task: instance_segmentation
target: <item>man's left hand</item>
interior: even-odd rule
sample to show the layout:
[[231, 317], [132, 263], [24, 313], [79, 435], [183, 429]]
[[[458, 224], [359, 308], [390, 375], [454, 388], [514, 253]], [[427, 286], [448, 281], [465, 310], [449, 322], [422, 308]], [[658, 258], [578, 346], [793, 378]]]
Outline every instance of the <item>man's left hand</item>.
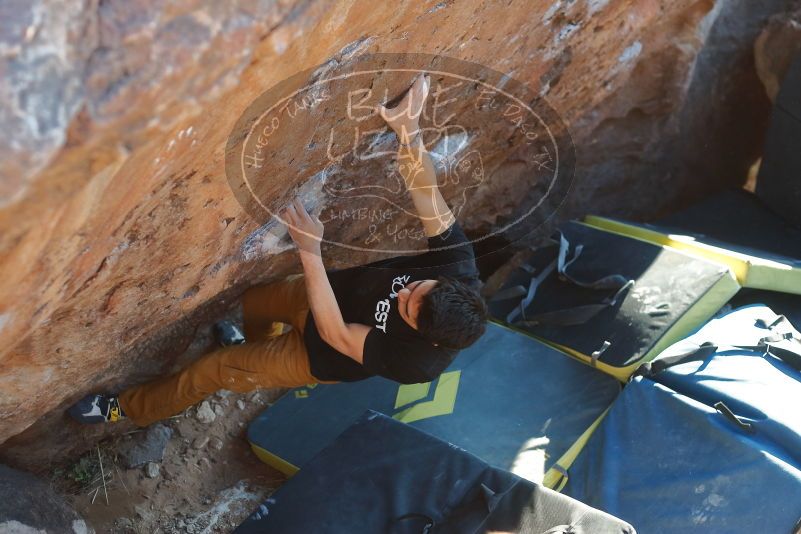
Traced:
[[297, 197], [281, 212], [281, 216], [288, 225], [288, 230], [292, 239], [300, 250], [320, 255], [320, 244], [324, 230], [324, 225], [317, 217], [309, 214]]

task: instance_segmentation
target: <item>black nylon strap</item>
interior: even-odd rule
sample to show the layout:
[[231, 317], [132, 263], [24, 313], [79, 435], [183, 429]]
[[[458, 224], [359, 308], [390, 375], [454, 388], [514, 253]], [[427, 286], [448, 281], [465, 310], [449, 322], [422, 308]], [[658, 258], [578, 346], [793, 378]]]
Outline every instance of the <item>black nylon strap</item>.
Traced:
[[640, 376], [651, 377], [669, 368], [679, 364], [691, 361], [702, 361], [717, 352], [718, 346], [709, 342], [705, 342], [700, 345], [694, 350], [684, 353], [666, 357], [642, 364], [631, 376]]
[[752, 434], [756, 433], [756, 431], [752, 424], [745, 421], [733, 413], [733, 411], [721, 401], [714, 404], [713, 406], [717, 411], [742, 430]]
[[557, 231], [559, 236], [558, 271], [560, 279], [569, 281], [575, 285], [588, 289], [601, 290], [607, 290], [612, 289], [619, 290], [626, 285], [634, 282], [619, 274], [613, 274], [605, 276], [595, 280], [587, 281], [581, 280], [567, 272], [568, 267], [572, 264], [580, 257], [584, 247], [583, 243], [574, 246], [572, 258], [568, 259], [571, 247], [570, 243], [561, 231]]
[[779, 324], [787, 320], [784, 315], [778, 315], [776, 319], [772, 323], [768, 324], [765, 320], [759, 318], [756, 322], [756, 326], [767, 329], [772, 329]]
[[[690, 361], [702, 361], [712, 355], [719, 350], [719, 346], [709, 342], [705, 342], [694, 351], [658, 359], [641, 365], [632, 376], [653, 376], [673, 366]], [[796, 349], [791, 349], [775, 345], [764, 337], [758, 345], [732, 345], [735, 348], [768, 354], [781, 360], [801, 373], [801, 345]]]
[[[570, 257], [571, 245], [562, 233], [557, 231], [559, 238], [553, 240], [559, 243], [558, 258], [535, 277], [531, 279], [527, 293], [518, 306], [507, 315], [506, 322], [513, 324], [521, 324], [527, 326], [545, 325], [554, 326], [572, 326], [584, 324], [606, 309], [615, 305], [620, 297], [634, 285], [634, 280], [630, 280], [618, 274], [608, 275], [592, 281], [584, 281], [578, 279], [567, 272], [568, 267], [580, 257], [583, 248], [581, 244], [574, 247], [572, 257]], [[593, 290], [604, 290], [615, 289], [616, 293], [611, 297], [605, 299], [600, 303], [583, 305], [565, 309], [545, 312], [532, 316], [527, 316], [525, 311], [532, 301], [539, 286], [550, 274], [556, 268], [559, 278], [580, 287]], [[522, 319], [515, 323], [518, 314]]]
[[780, 359], [793, 368], [801, 373], [801, 347], [796, 350], [786, 348], [775, 345], [771, 343], [766, 343], [766, 344], [758, 346], [756, 350], [765, 350], [766, 353], [771, 355]]
[[610, 307], [615, 306], [621, 295], [634, 285], [634, 281], [630, 280], [618, 289], [618, 290], [612, 297], [604, 299], [601, 303], [582, 305], [564, 309], [541, 313], [534, 316], [528, 317], [521, 323], [526, 325], [533, 326], [539, 324], [555, 326], [573, 326], [583, 324], [593, 318], [599, 313]]
[[[519, 314], [525, 320], [525, 309], [529, 306], [533, 299], [539, 286], [551, 273], [557, 267], [557, 261], [555, 260], [541, 272], [531, 278], [525, 297], [520, 302], [506, 317], [506, 322], [512, 323]], [[528, 272], [533, 275], [534, 269], [532, 267]]]

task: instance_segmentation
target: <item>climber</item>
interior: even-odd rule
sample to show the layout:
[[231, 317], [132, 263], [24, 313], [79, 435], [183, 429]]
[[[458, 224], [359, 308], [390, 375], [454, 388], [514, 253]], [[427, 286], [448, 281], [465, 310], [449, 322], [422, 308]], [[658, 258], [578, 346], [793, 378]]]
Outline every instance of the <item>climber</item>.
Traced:
[[308, 384], [356, 381], [378, 375], [402, 383], [422, 383], [434, 380], [454, 359], [459, 350], [471, 345], [484, 333], [488, 309], [478, 291], [481, 286], [472, 247], [438, 189], [435, 169], [423, 142], [419, 120], [430, 86], [429, 76], [418, 75], [396, 107], [378, 106], [379, 115], [399, 137], [398, 164], [430, 245], [428, 252], [385, 259], [363, 266], [326, 272], [320, 255], [323, 224], [296, 199], [280, 213], [298, 250], [304, 272], [278, 282], [252, 287], [242, 296], [244, 334], [231, 322], [215, 324], [215, 333], [222, 348], [204, 356], [176, 374], [124, 390], [120, 395], [89, 394], [68, 410], [72, 417], [83, 423], [97, 423], [129, 419], [141, 427], [176, 414], [220, 389], [244, 393], [258, 388], [279, 387], [291, 388]]

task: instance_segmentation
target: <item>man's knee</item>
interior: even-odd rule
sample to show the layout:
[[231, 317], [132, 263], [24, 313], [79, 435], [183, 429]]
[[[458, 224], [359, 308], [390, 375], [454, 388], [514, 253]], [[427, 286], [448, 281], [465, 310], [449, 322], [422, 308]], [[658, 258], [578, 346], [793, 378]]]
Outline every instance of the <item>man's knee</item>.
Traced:
[[220, 384], [216, 391], [220, 389], [224, 389], [238, 393], [246, 393], [262, 387], [262, 377], [260, 373], [255, 372], [222, 365], [220, 372]]

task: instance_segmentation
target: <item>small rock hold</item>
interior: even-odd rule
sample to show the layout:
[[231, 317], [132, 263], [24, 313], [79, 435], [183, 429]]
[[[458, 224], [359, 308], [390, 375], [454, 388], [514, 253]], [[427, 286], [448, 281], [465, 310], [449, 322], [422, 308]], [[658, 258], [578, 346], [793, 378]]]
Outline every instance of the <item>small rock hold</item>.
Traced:
[[217, 416], [221, 416], [224, 415], [224, 408], [218, 404], [215, 404], [214, 408], [214, 412]]
[[262, 402], [262, 400], [258, 391], [252, 392], [254, 393], [249, 394], [247, 398], [249, 402]]
[[154, 462], [150, 462], [146, 464], [145, 473], [148, 478], [155, 478], [159, 476], [160, 470], [160, 465]]
[[244, 410], [245, 408], [245, 404], [241, 399], [236, 401], [236, 405], [239, 410]]
[[140, 505], [135, 505], [134, 508], [136, 516], [143, 520], [149, 518], [149, 515], [145, 507]]
[[221, 390], [216, 393], [216, 397], [222, 400], [226, 398], [232, 394], [232, 392], [228, 390], [222, 389], [224, 390]]
[[205, 447], [209, 441], [209, 437], [207, 436], [200, 436], [194, 440], [193, 447], [196, 449], [201, 449]]
[[224, 446], [223, 441], [218, 438], [215, 437], [210, 440], [210, 447], [215, 450], [222, 450], [223, 446]]
[[199, 459], [198, 462], [198, 466], [202, 469], [206, 469], [211, 467], [211, 463], [209, 459], [205, 457]]
[[216, 414], [212, 409], [208, 401], [203, 401], [197, 411], [196, 419], [202, 423], [207, 424], [212, 423], [216, 418]]
[[163, 459], [166, 447], [172, 435], [172, 429], [160, 423], [156, 423], [148, 428], [145, 432], [137, 434], [134, 438], [125, 442], [119, 449], [119, 454], [124, 464], [128, 468], [135, 468], [144, 465], [148, 462], [159, 462]]

